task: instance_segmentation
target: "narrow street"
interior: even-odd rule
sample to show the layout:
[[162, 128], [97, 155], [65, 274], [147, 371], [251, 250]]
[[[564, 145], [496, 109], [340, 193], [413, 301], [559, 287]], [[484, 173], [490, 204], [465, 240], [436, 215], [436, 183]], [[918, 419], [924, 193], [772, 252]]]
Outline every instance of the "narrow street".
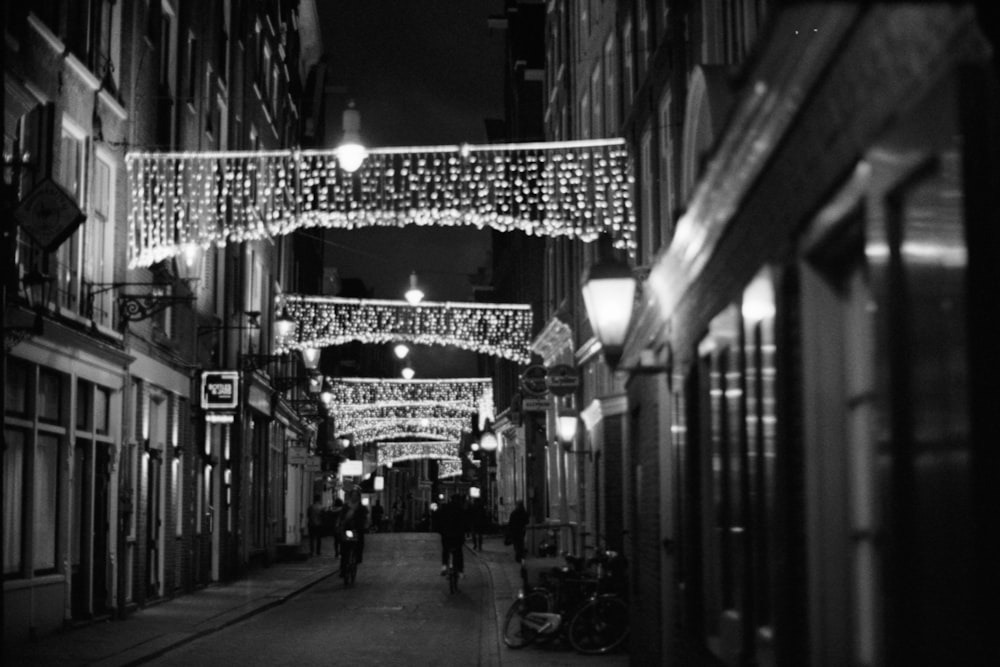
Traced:
[[[445, 579], [440, 576], [439, 537], [431, 533], [387, 533], [367, 535], [365, 555], [354, 587], [346, 588], [338, 575], [329, 576], [284, 603], [170, 651], [147, 665], [216, 665], [220, 664], [315, 665], [578, 665], [582, 659], [599, 666], [624, 665], [629, 661], [624, 653], [590, 659], [563, 647], [529, 647], [515, 652], [503, 646], [497, 626], [517, 589], [516, 569], [509, 548], [502, 545], [499, 537], [486, 538], [484, 551], [476, 554], [466, 548], [466, 572], [457, 594], [450, 594]], [[329, 537], [319, 558], [335, 563]]]

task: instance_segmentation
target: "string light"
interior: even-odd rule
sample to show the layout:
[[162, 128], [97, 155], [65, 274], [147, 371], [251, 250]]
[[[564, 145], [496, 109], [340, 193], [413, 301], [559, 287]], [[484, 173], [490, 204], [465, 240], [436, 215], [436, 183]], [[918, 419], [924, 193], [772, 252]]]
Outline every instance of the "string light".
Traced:
[[427, 458], [449, 460], [460, 463], [459, 454], [459, 443], [456, 439], [452, 441], [424, 441], [402, 442], [377, 442], [377, 466], [390, 465], [400, 461]]
[[290, 336], [276, 336], [276, 347], [284, 353], [292, 349], [317, 348], [344, 344], [353, 341], [376, 344], [398, 341], [416, 344], [449, 346], [508, 359], [525, 364], [529, 363], [533, 319], [531, 306], [526, 304], [495, 304], [472, 302], [424, 302], [414, 307], [401, 300], [384, 300], [286, 294], [282, 298], [284, 311], [299, 324]]
[[439, 461], [438, 476], [439, 479], [457, 477], [462, 474], [462, 464], [460, 459], [443, 459]]
[[337, 437], [353, 435], [355, 442], [368, 442], [387, 438], [417, 435], [429, 437], [458, 438], [465, 432], [471, 432], [471, 426], [468, 419], [441, 419], [429, 420], [425, 418], [383, 418], [359, 416], [341, 420], [335, 420], [335, 429]]
[[330, 399], [328, 403], [332, 410], [345, 409], [348, 405], [370, 409], [423, 403], [428, 404], [447, 404], [453, 406], [468, 406], [470, 412], [478, 409], [481, 400], [492, 402], [493, 393], [492, 378], [422, 379], [404, 380], [400, 379], [326, 377]]
[[339, 168], [336, 150], [247, 151], [158, 153], [133, 151], [125, 155], [130, 194], [129, 221], [129, 268], [146, 267], [180, 253], [185, 243], [208, 247], [270, 238], [306, 228], [354, 229], [371, 226], [470, 226], [554, 237], [564, 236], [591, 242], [604, 232], [614, 239], [617, 246], [635, 252], [635, 217], [631, 199], [633, 180], [627, 146], [623, 138], [580, 141], [372, 149], [361, 168], [352, 175]]

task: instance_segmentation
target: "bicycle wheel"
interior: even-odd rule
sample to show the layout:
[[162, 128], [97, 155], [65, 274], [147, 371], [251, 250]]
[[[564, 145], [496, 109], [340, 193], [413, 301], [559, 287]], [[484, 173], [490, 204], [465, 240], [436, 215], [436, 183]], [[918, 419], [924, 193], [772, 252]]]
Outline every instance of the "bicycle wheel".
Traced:
[[535, 611], [548, 612], [548, 599], [545, 595], [535, 592], [531, 592], [525, 596], [514, 601], [506, 613], [503, 629], [503, 638], [506, 646], [513, 649], [523, 648], [536, 640], [538, 635], [536, 628], [523, 620], [528, 613]]
[[603, 595], [587, 601], [573, 616], [568, 629], [568, 636], [570, 643], [576, 651], [586, 654], [600, 654], [605, 653], [619, 646], [629, 634], [628, 607], [622, 599], [614, 595]]

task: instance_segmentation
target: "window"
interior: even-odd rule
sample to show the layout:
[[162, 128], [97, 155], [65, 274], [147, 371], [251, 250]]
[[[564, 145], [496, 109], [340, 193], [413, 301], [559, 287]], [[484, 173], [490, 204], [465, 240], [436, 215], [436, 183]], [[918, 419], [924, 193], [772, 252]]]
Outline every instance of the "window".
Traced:
[[616, 75], [617, 70], [615, 37], [612, 33], [607, 39], [604, 49], [604, 67], [605, 85], [604, 90], [606, 95], [605, 110], [607, 133], [612, 136], [617, 136], [619, 132], [618, 110], [619, 98], [618, 79]]
[[122, 3], [114, 0], [102, 0], [100, 8], [100, 23], [98, 31], [99, 40], [97, 58], [97, 72], [106, 87], [110, 89], [112, 93], [117, 93], [119, 89], [118, 78], [121, 68]]
[[84, 245], [82, 249], [84, 299], [89, 299], [86, 315], [101, 325], [111, 326], [113, 300], [110, 290], [97, 293], [90, 297], [89, 285], [112, 282], [114, 249], [113, 217], [115, 170], [110, 154], [102, 149], [98, 149], [94, 165], [92, 186], [91, 190], [92, 210], [84, 226]]
[[258, 78], [261, 83], [262, 89], [262, 96], [267, 99], [271, 98], [269, 88], [270, 84], [272, 53], [269, 45], [265, 43], [262, 48], [262, 52], [261, 67], [258, 73]]
[[24, 506], [23, 491], [27, 483], [25, 476], [26, 434], [23, 430], [6, 428], [4, 432], [5, 444], [4, 452], [3, 501], [4, 523], [3, 528], [3, 574], [5, 579], [18, 576], [23, 569], [23, 554]]
[[197, 87], [199, 79], [198, 73], [197, 54], [197, 39], [193, 33], [189, 33], [187, 44], [187, 64], [188, 80], [187, 99], [189, 104], [194, 105], [196, 100], [197, 92]]
[[669, 88], [664, 93], [660, 101], [658, 112], [659, 158], [659, 201], [660, 231], [665, 243], [673, 236], [673, 212], [675, 208], [673, 200], [672, 166], [671, 109], [671, 96]]
[[160, 91], [172, 99], [176, 94], [176, 65], [175, 60], [176, 56], [175, 45], [177, 41], [176, 22], [169, 4], [164, 1], [160, 17], [158, 42], [159, 54], [159, 77]]
[[[85, 154], [85, 131], [67, 118], [63, 120], [56, 175], [56, 181], [70, 194], [75, 198], [80, 208], [84, 210]], [[75, 312], [79, 311], [81, 304], [80, 294], [82, 286], [81, 282], [82, 260], [86, 244], [87, 224], [78, 228], [69, 239], [60, 246], [56, 252], [56, 285], [58, 304], [63, 307]]]
[[637, 3], [638, 11], [638, 29], [639, 33], [638, 38], [639, 42], [638, 46], [639, 64], [639, 76], [643, 77], [647, 70], [649, 57], [651, 48], [649, 18], [647, 4], [646, 0], [641, 0]]
[[640, 207], [641, 233], [639, 241], [641, 249], [641, 261], [645, 264], [650, 264], [659, 245], [659, 238], [654, 207], [654, 189], [652, 145], [652, 128], [647, 127], [642, 135], [640, 149], [640, 167], [641, 199]]
[[623, 52], [623, 85], [624, 101], [626, 108], [630, 108], [633, 101], [635, 87], [634, 68], [634, 57], [632, 39], [632, 25], [631, 18], [627, 18], [623, 30], [622, 44]]
[[602, 111], [602, 106], [603, 92], [601, 78], [601, 67], [599, 63], [591, 74], [591, 122], [592, 132], [595, 137], [602, 137], [606, 136]]

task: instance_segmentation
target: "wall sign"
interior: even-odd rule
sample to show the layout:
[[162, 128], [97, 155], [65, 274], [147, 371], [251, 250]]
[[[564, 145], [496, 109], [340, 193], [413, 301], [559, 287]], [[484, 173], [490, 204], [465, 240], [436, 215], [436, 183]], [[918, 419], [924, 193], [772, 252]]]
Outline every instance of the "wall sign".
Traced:
[[203, 371], [202, 376], [201, 406], [202, 410], [230, 410], [237, 407], [239, 399], [239, 371]]
[[556, 365], [549, 369], [546, 379], [546, 383], [550, 391], [555, 395], [564, 396], [572, 393], [579, 387], [579, 375], [574, 367], [567, 365]]

